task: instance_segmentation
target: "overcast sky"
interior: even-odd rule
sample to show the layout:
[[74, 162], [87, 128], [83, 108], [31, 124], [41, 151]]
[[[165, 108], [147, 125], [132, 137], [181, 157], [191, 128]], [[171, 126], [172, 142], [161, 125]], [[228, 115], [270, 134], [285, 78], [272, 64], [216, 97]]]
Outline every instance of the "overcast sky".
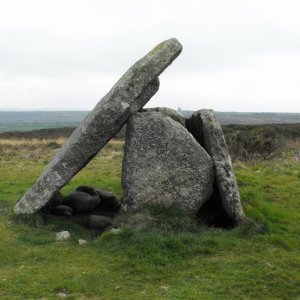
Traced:
[[0, 0], [0, 108], [53, 109], [92, 109], [126, 70], [135, 62], [160, 42], [174, 36], [183, 44], [183, 52], [160, 77], [161, 83], [160, 90], [149, 102], [147, 106], [163, 106], [194, 110], [202, 108], [211, 108], [218, 111], [245, 111], [300, 112], [300, 0], [225, 0], [153, 0], [149, 1], [127, 0], [18, 0]]

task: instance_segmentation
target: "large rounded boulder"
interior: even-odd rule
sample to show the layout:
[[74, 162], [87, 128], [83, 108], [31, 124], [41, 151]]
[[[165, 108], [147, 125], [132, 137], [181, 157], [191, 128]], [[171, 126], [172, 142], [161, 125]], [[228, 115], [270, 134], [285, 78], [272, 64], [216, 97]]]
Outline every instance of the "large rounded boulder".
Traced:
[[194, 138], [183, 126], [169, 117], [159, 112], [140, 112], [133, 115], [129, 120], [126, 133], [125, 153], [123, 163], [122, 183], [124, 192], [122, 204], [122, 210], [124, 211], [140, 209], [148, 205], [156, 205], [156, 204], [184, 209], [194, 216], [203, 204], [209, 199], [213, 191], [214, 173], [213, 164], [211, 158], [198, 142]]

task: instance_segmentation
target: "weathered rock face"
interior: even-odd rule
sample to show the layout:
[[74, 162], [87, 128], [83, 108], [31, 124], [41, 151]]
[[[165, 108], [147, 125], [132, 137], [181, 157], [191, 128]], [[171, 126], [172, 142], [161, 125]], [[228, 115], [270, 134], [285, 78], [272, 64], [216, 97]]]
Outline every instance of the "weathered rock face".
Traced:
[[95, 196], [99, 198], [99, 202], [101, 202], [96, 206], [99, 210], [110, 211], [117, 211], [120, 207], [120, 206], [119, 202], [114, 194], [110, 192], [92, 187], [90, 186], [80, 186], [76, 188], [76, 191], [86, 193], [92, 196]]
[[214, 174], [212, 160], [208, 154], [185, 128], [177, 122], [170, 118], [158, 112], [141, 112], [133, 115], [129, 120], [127, 127], [122, 179], [124, 196], [121, 208], [123, 211], [139, 209], [148, 204], [161, 204], [171, 207], [176, 207], [184, 209], [195, 216], [201, 206], [208, 200], [212, 193]]
[[165, 115], [170, 117], [171, 118], [175, 121], [179, 123], [183, 126], [185, 127], [185, 121], [186, 121], [185, 117], [180, 114], [175, 110], [169, 108], [163, 107], [156, 107], [154, 108], [148, 108], [141, 110], [144, 112], [149, 112], [154, 111], [159, 112]]
[[101, 209], [103, 210], [107, 210], [114, 211], [119, 209], [120, 207], [120, 206], [119, 202], [114, 194], [110, 192], [105, 191], [100, 189], [96, 189], [95, 191], [100, 198], [101, 200]]
[[73, 212], [73, 211], [72, 207], [71, 207], [67, 205], [57, 205], [55, 208], [55, 214], [63, 216], [72, 216]]
[[93, 158], [106, 143], [117, 133], [132, 114], [141, 109], [156, 92], [159, 86], [159, 82], [157, 78], [172, 62], [180, 53], [182, 49], [181, 44], [175, 39], [170, 39], [160, 44], [151, 51], [144, 57], [132, 66], [114, 86], [110, 91], [96, 106], [83, 121], [79, 127], [75, 130], [67, 142], [50, 163], [44, 172], [33, 186], [22, 198], [17, 204], [14, 209], [16, 214], [34, 213], [45, 205], [58, 190], [62, 187]]
[[241, 223], [246, 219], [242, 208], [239, 191], [230, 156], [227, 147], [224, 135], [221, 126], [214, 113], [213, 110], [199, 110], [192, 115], [187, 121], [187, 128], [197, 140], [206, 150], [212, 158], [214, 165], [219, 194], [220, 194], [222, 205], [229, 217], [236, 223]]
[[91, 212], [97, 208], [97, 206], [99, 206], [101, 202], [101, 199], [97, 196], [99, 195], [92, 195], [88, 193], [80, 191], [74, 191], [68, 195], [67, 202], [68, 205], [73, 208], [75, 212], [80, 213], [86, 213]]

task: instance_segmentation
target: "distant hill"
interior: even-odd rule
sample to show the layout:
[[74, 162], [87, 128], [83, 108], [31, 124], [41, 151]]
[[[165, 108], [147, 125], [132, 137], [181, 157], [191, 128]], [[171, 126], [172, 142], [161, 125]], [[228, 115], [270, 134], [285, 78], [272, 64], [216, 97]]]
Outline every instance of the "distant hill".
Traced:
[[[39, 129], [71, 127], [76, 127], [83, 119], [87, 115], [88, 111], [0, 111], [0, 132], [25, 131], [29, 131]], [[219, 119], [222, 124], [247, 124], [251, 125], [258, 124], [273, 124], [296, 123], [300, 123], [300, 113], [251, 113], [229, 112], [216, 112]], [[180, 113], [187, 117], [194, 113], [191, 111], [180, 110]]]
[[[300, 123], [300, 113], [271, 113], [265, 112], [267, 113], [235, 112], [216, 112], [216, 114], [222, 124], [242, 124], [246, 125], [265, 124], [281, 124]], [[179, 112], [185, 116], [185, 117], [189, 117], [194, 111], [186, 111], [182, 110]]]
[[71, 127], [75, 127], [81, 122], [88, 112], [89, 111], [0, 111], [0, 132], [23, 131], [28, 131], [40, 129], [53, 128]]

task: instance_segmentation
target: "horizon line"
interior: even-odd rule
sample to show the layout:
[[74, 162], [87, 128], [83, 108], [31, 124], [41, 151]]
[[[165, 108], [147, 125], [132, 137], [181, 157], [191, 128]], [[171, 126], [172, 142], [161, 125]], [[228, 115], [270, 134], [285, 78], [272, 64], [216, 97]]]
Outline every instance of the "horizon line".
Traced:
[[[0, 107], [0, 111], [3, 112], [89, 112], [93, 109], [80, 109], [60, 108], [24, 108]], [[294, 114], [300, 114], [300, 112], [280, 111], [238, 111], [230, 110], [228, 111], [214, 110], [215, 112], [228, 113], [266, 113], [264, 114], [273, 113], [277, 114], [275, 113], [281, 114], [279, 113]], [[181, 108], [180, 110], [176, 109], [173, 110], [180, 111], [196, 111], [200, 109], [195, 110], [189, 109], [183, 109]]]

